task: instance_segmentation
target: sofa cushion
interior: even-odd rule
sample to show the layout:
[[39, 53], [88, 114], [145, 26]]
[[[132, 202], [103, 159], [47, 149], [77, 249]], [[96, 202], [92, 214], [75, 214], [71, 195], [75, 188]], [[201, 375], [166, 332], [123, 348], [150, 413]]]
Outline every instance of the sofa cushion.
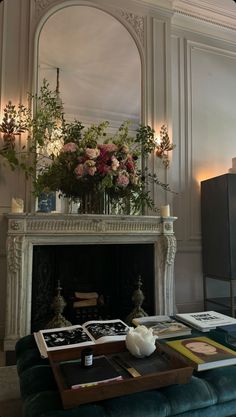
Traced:
[[23, 399], [27, 398], [30, 395], [38, 393], [44, 391], [52, 390], [57, 391], [57, 387], [56, 382], [51, 368], [48, 364], [47, 366], [43, 365], [37, 365], [27, 369], [21, 374], [20, 381], [20, 387], [21, 395]]
[[188, 384], [171, 385], [160, 390], [166, 397], [168, 400], [170, 408], [170, 411], [168, 415], [172, 415], [176, 414], [183, 413], [190, 410], [201, 409], [214, 404], [217, 402], [217, 396], [214, 391], [214, 390], [208, 382], [193, 376]]
[[160, 392], [157, 390], [153, 390], [149, 391], [143, 392], [138, 393], [130, 394], [126, 396], [118, 397], [104, 401], [103, 402], [103, 406], [106, 411], [106, 416], [113, 417], [122, 417], [126, 416], [133, 417], [142, 417], [147, 415], [149, 417], [165, 417], [169, 415], [170, 408], [168, 399]]
[[200, 372], [198, 377], [205, 381], [207, 381], [211, 386], [213, 388], [216, 395], [219, 403], [234, 400], [236, 399], [236, 366], [229, 366], [218, 368], [203, 372]]
[[33, 349], [28, 349], [24, 351], [18, 356], [17, 363], [17, 371], [19, 375], [27, 369], [32, 367], [35, 365], [45, 365], [49, 366], [49, 362], [48, 359], [42, 359], [37, 348], [31, 348]]

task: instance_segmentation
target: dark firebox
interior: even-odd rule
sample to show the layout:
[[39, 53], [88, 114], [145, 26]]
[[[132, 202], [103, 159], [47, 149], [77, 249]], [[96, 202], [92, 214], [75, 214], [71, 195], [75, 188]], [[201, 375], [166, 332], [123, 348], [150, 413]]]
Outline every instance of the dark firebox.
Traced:
[[[35, 331], [44, 328], [53, 315], [51, 305], [56, 292], [57, 284], [59, 279], [62, 289], [62, 294], [67, 304], [62, 314], [73, 324], [81, 323], [88, 320], [120, 318], [124, 321], [133, 308], [132, 295], [137, 286], [138, 279], [140, 275], [143, 283], [142, 289], [145, 297], [142, 307], [149, 315], [154, 314], [154, 244], [103, 244], [99, 245], [93, 244], [85, 245], [51, 245], [34, 246], [33, 259], [32, 302], [31, 330]], [[96, 292], [99, 297], [96, 305], [85, 306], [77, 308], [73, 307], [76, 292]]]

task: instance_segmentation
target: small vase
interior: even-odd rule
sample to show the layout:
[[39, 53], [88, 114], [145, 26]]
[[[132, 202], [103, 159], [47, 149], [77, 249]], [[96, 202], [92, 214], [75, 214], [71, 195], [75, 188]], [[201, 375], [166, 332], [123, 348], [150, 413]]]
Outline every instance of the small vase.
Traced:
[[37, 202], [37, 211], [40, 212], [44, 213], [48, 213], [52, 211], [56, 210], [56, 194], [55, 192], [51, 192], [47, 193], [43, 192], [39, 195]]

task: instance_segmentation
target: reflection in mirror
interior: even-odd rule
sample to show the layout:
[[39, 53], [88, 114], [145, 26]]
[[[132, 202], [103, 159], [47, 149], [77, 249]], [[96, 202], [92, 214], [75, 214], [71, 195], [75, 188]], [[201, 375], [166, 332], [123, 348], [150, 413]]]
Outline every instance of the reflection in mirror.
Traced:
[[50, 87], [56, 89], [57, 73], [59, 67], [60, 95], [64, 105], [65, 116], [68, 121], [76, 118], [86, 124], [97, 123], [103, 120], [108, 120], [112, 127], [117, 127], [125, 120], [131, 120], [135, 129], [141, 120], [141, 64], [139, 52], [134, 40], [126, 28], [116, 19], [107, 13], [93, 7], [74, 5], [61, 9], [52, 15], [45, 23], [40, 34], [39, 43], [38, 78], [38, 83], [40, 87], [44, 78], [50, 83]]

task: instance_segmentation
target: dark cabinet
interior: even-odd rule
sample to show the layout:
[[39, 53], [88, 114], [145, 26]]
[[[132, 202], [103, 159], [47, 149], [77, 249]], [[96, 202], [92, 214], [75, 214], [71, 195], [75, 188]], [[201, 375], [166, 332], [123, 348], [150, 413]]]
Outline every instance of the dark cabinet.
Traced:
[[[207, 310], [207, 303], [210, 302], [223, 307], [230, 309], [230, 313], [234, 316], [235, 309], [234, 304], [234, 283], [236, 279], [236, 174], [225, 174], [201, 182], [201, 212], [202, 234], [202, 254], [204, 285], [204, 295], [205, 307]], [[209, 278], [227, 281], [229, 286], [229, 297], [225, 297], [209, 298], [207, 294], [207, 279]]]

